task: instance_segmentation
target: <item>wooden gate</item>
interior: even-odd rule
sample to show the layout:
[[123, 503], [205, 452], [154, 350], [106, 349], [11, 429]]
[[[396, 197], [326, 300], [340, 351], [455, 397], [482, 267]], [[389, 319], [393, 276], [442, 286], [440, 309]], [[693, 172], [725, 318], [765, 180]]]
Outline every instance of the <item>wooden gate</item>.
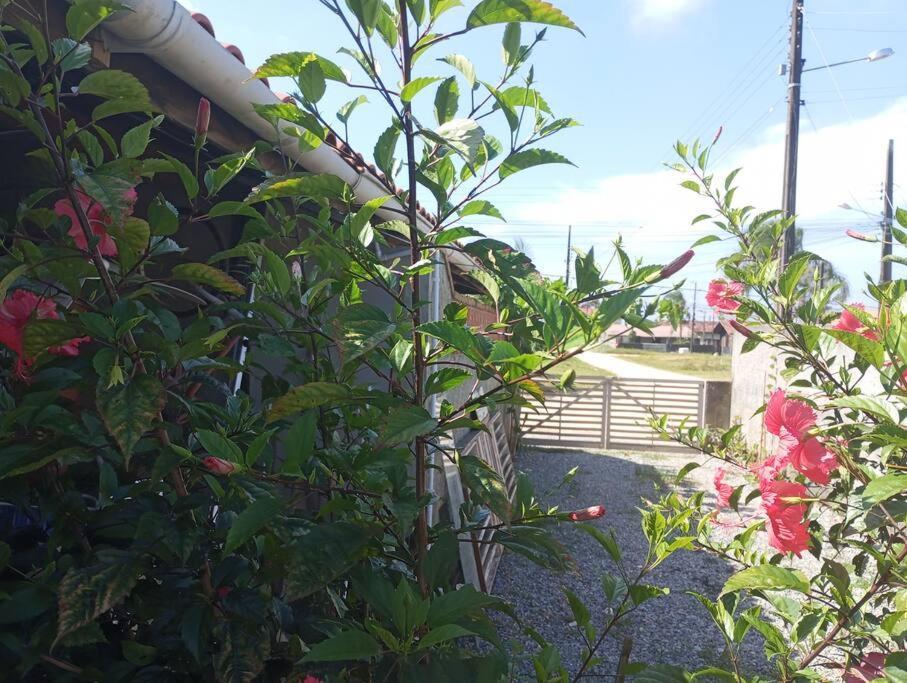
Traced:
[[579, 377], [570, 392], [547, 391], [544, 405], [533, 401], [533, 406], [521, 409], [522, 440], [528, 445], [577, 447], [631, 450], [664, 450], [685, 448], [674, 442], [661, 440], [648, 424], [651, 415], [668, 415], [668, 425], [674, 427], [683, 423], [689, 426], [702, 426], [704, 413], [704, 382], [699, 380], [662, 380], [611, 377], [605, 378]]

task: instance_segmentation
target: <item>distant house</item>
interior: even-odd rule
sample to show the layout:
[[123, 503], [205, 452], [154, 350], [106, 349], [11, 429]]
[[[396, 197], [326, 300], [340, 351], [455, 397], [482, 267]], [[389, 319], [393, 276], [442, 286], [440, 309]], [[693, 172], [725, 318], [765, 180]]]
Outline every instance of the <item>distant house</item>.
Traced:
[[[691, 333], [690, 321], [684, 321], [676, 329], [666, 322], [651, 327], [651, 335], [637, 330], [626, 331], [626, 325], [613, 325], [606, 333], [608, 337], [613, 337], [611, 345], [618, 348], [635, 348], [643, 350], [666, 351], [675, 351], [680, 348], [690, 348]], [[731, 349], [731, 338], [735, 333], [728, 321], [720, 320], [718, 321], [694, 321], [692, 333], [693, 341], [691, 351], [701, 353], [715, 353], [720, 354], [729, 353]]]

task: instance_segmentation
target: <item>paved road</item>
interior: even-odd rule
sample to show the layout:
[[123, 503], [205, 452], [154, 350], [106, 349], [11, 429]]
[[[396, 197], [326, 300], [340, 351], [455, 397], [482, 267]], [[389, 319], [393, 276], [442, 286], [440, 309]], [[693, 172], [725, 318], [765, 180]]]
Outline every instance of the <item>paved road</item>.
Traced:
[[680, 380], [690, 380], [703, 379], [692, 375], [677, 373], [648, 366], [626, 360], [616, 355], [589, 351], [585, 351], [578, 357], [589, 364], [604, 369], [620, 377], [651, 379]]

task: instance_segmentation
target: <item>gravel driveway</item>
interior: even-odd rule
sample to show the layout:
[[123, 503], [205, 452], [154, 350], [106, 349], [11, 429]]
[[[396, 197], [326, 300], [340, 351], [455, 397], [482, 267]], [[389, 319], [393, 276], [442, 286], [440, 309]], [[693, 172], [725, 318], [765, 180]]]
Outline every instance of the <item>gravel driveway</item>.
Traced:
[[[524, 450], [516, 465], [530, 477], [543, 504], [558, 504], [563, 511], [603, 503], [608, 513], [593, 524], [615, 530], [628, 570], [640, 567], [647, 544], [640, 527], [639, 498], [657, 499], [657, 486], [662, 486], [692, 457], [682, 454], [641, 454]], [[600, 653], [604, 661], [592, 674], [614, 676], [624, 636], [633, 639], [631, 662], [660, 663], [692, 668], [720, 663], [725, 644], [702, 604], [683, 591], [693, 590], [715, 599], [733, 570], [728, 563], [704, 552], [680, 551], [649, 575], [648, 582], [670, 588], [670, 596], [649, 601], [633, 613], [623, 628], [607, 640]], [[540, 568], [518, 554], [505, 553], [498, 571], [493, 591], [514, 604], [519, 615], [558, 646], [567, 671], [575, 672], [581, 657], [581, 646], [562, 587], [569, 587], [586, 602], [596, 623], [604, 622], [606, 607], [600, 582], [602, 571], [616, 572], [612, 561], [592, 538], [567, 524], [553, 531], [575, 559], [577, 569], [571, 573], [558, 575]], [[750, 633], [740, 656], [750, 673], [772, 674], [765, 662], [761, 639]], [[684, 486], [708, 487], [711, 479], [711, 467], [701, 467], [684, 480]], [[580, 471], [569, 485], [549, 495], [544, 495], [560, 483], [566, 473], [576, 465]], [[505, 634], [531, 649], [535, 645], [521, 637], [513, 626], [501, 620]], [[519, 680], [535, 680], [527, 663]]]

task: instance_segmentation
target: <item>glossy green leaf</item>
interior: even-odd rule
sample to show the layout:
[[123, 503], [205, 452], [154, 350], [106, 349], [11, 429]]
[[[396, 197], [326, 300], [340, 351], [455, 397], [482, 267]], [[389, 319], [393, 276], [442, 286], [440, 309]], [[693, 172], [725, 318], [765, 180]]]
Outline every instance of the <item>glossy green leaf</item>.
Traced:
[[400, 97], [403, 102], [410, 102], [418, 93], [431, 84], [441, 80], [441, 77], [417, 77], [406, 84], [401, 91]]
[[471, 61], [465, 56], [458, 54], [450, 54], [438, 60], [448, 64], [460, 71], [470, 88], [474, 88], [476, 84], [476, 75], [475, 68]]
[[98, 383], [97, 394], [97, 406], [107, 430], [116, 442], [124, 456], [128, 459], [136, 443], [155, 423], [166, 402], [166, 394], [163, 386], [157, 378], [150, 375], [136, 375], [124, 384], [108, 389], [103, 387], [103, 383]]
[[378, 656], [382, 650], [381, 646], [371, 635], [359, 630], [347, 630], [339, 633], [325, 640], [313, 645], [310, 650], [303, 658], [302, 662], [343, 661], [368, 660]]
[[229, 528], [223, 554], [228, 555], [239, 548], [272, 521], [275, 517], [281, 513], [284, 507], [284, 502], [281, 498], [269, 497], [264, 497], [256, 500], [239, 514]]
[[558, 153], [548, 150], [537, 148], [514, 153], [507, 157], [501, 165], [499, 172], [500, 179], [503, 179], [519, 171], [536, 166], [546, 164], [565, 164], [574, 165], [569, 159]]
[[149, 93], [143, 84], [134, 76], [127, 72], [114, 69], [104, 69], [91, 73], [81, 80], [78, 86], [79, 95], [93, 95], [103, 98], [104, 102], [95, 107], [92, 113], [92, 120], [96, 121], [114, 115], [131, 112], [151, 112], [151, 103]]
[[207, 286], [238, 296], [243, 296], [245, 292], [245, 287], [232, 277], [220, 269], [201, 263], [187, 263], [174, 266], [171, 272], [173, 279], [188, 281]]
[[803, 593], [809, 592], [809, 582], [802, 572], [788, 569], [776, 565], [764, 564], [747, 568], [738, 572], [729, 578], [721, 591], [721, 595], [743, 590], [793, 590]]
[[380, 441], [387, 445], [399, 445], [408, 443], [419, 437], [430, 433], [437, 425], [437, 421], [425, 409], [418, 406], [404, 406], [393, 411], [387, 415], [383, 423], [379, 437]]
[[121, 3], [110, 0], [74, 0], [66, 13], [65, 23], [70, 38], [76, 41], [81, 41], [97, 26], [115, 12], [127, 7]]
[[469, 29], [487, 25], [514, 22], [527, 22], [544, 24], [572, 29], [582, 33], [576, 24], [563, 12], [551, 4], [542, 0], [482, 0], [473, 9], [467, 19], [466, 25]]
[[270, 423], [295, 413], [319, 406], [340, 402], [353, 396], [350, 390], [346, 385], [324, 382], [311, 382], [293, 388], [288, 392], [275, 400], [267, 414], [267, 421]]

